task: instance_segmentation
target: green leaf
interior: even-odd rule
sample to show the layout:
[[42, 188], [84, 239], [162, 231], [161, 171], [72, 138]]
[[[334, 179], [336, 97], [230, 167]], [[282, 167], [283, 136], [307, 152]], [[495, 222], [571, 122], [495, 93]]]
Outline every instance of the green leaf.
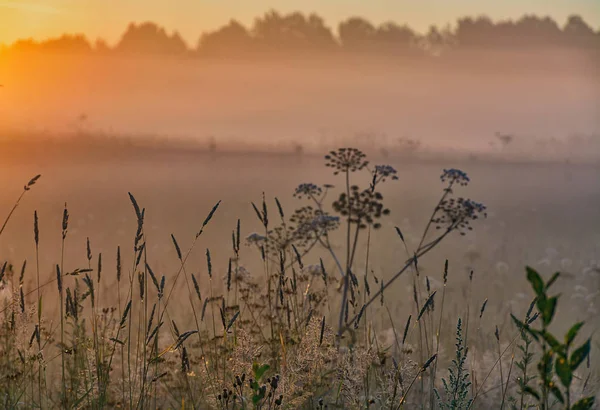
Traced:
[[555, 366], [556, 372], [562, 383], [565, 388], [569, 388], [572, 381], [573, 374], [568, 362], [565, 358], [561, 357], [556, 360]]
[[253, 404], [256, 406], [261, 399], [262, 399], [261, 395], [253, 395], [252, 400]]
[[542, 279], [538, 272], [532, 268], [528, 266], [526, 267], [527, 275], [527, 280], [529, 281], [538, 297], [542, 295], [544, 292], [544, 284]]
[[548, 344], [554, 350], [558, 353], [560, 353], [561, 349], [561, 345], [558, 341], [553, 335], [546, 331], [541, 334], [544, 339]]
[[570, 358], [569, 364], [572, 371], [576, 370], [579, 365], [586, 359], [590, 352], [590, 347], [591, 339], [588, 339], [584, 344], [573, 352]]
[[257, 381], [261, 380], [261, 379], [265, 373], [265, 372], [271, 367], [267, 364], [261, 366], [254, 362], [253, 367], [253, 371], [255, 380]]
[[557, 297], [547, 298], [543, 295], [538, 298], [537, 306], [542, 316], [542, 320], [545, 326], [550, 324], [554, 316], [556, 309], [557, 301]]
[[558, 278], [560, 274], [561, 273], [557, 272], [553, 274], [553, 275], [548, 281], [545, 286], [545, 291], [547, 291], [550, 287]]
[[523, 390], [525, 393], [530, 395], [537, 399], [538, 401], [540, 400], [540, 396], [538, 392], [536, 390], [529, 386], [524, 386]]
[[266, 392], [266, 386], [263, 385], [262, 387], [258, 387], [255, 389], [255, 393], [252, 397], [252, 401], [255, 407], [257, 406], [257, 405], [261, 400], [265, 398]]
[[529, 325], [525, 324], [514, 316], [515, 315], [511, 314], [511, 317], [515, 323], [519, 330], [524, 331], [528, 333], [537, 341], [539, 341], [538, 334], [539, 332], [535, 330], [530, 328]]
[[551, 349], [542, 356], [538, 364], [538, 369], [541, 375], [542, 381], [550, 381], [552, 378], [552, 371], [553, 357], [554, 353]]
[[554, 384], [550, 387], [550, 390], [556, 398], [561, 404], [564, 404], [564, 398], [559, 388]]
[[518, 328], [521, 330], [523, 330], [528, 327], [523, 322], [518, 319], [511, 313], [510, 315], [513, 320]]
[[583, 326], [584, 322], [579, 322], [572, 326], [568, 332], [565, 337], [565, 344], [568, 346], [566, 347], [570, 346], [573, 341], [576, 337], [581, 327]]
[[580, 400], [574, 404], [571, 408], [571, 410], [590, 410], [593, 408], [595, 401], [595, 397], [589, 397]]

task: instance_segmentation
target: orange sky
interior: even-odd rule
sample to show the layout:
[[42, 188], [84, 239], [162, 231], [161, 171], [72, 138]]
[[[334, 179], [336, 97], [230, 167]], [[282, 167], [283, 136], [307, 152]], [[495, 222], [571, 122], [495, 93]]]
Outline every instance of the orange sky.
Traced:
[[504, 0], [500, 1], [480, 0], [305, 0], [244, 0], [12, 0], [0, 0], [0, 43], [10, 44], [17, 39], [31, 37], [39, 39], [60, 35], [65, 32], [87, 34], [90, 38], [103, 37], [112, 42], [116, 41], [129, 22], [154, 21], [164, 26], [169, 30], [178, 30], [191, 45], [195, 45], [201, 31], [213, 29], [225, 23], [231, 18], [235, 18], [246, 24], [250, 24], [254, 17], [270, 9], [286, 12], [297, 10], [305, 12], [316, 12], [324, 17], [332, 27], [341, 19], [355, 15], [361, 15], [375, 22], [390, 20], [408, 24], [419, 31], [425, 31], [430, 24], [443, 25], [454, 22], [458, 16], [486, 14], [495, 19], [517, 18], [527, 13], [550, 15], [562, 25], [569, 14], [579, 14], [596, 29], [600, 27], [600, 5], [597, 0]]

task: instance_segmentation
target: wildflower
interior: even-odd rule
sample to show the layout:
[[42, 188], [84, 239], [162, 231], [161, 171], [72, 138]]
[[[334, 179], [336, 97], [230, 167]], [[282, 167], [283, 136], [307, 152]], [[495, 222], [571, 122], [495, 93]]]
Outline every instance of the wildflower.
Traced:
[[260, 246], [265, 242], [267, 238], [266, 237], [255, 232], [250, 234], [246, 237], [246, 243], [249, 245], [253, 245]]
[[382, 225], [374, 220], [379, 219], [383, 215], [387, 215], [391, 212], [383, 206], [383, 195], [370, 189], [360, 191], [358, 186], [352, 186], [349, 197], [346, 193], [341, 193], [339, 199], [333, 203], [334, 210], [344, 216], [351, 216], [350, 222], [358, 225], [361, 229], [371, 225], [377, 230]]
[[441, 212], [441, 214], [432, 220], [439, 230], [444, 224], [448, 230], [457, 229], [464, 235], [464, 230], [472, 230], [470, 222], [479, 218], [480, 216], [487, 217], [486, 209], [485, 205], [470, 199], [465, 199], [461, 197], [457, 199], [453, 198], [448, 199], [441, 202], [437, 210]]
[[470, 181], [470, 180], [466, 173], [458, 169], [452, 168], [450, 169], [444, 169], [443, 173], [440, 177], [441, 181], [444, 182], [448, 181], [451, 186], [456, 183], [462, 186], [466, 186]]
[[340, 148], [336, 151], [332, 151], [327, 155], [325, 157], [327, 167], [334, 168], [334, 176], [341, 172], [346, 173], [361, 170], [367, 166], [368, 162], [366, 159], [366, 155], [361, 151], [355, 148]]
[[294, 240], [301, 246], [324, 235], [328, 232], [336, 229], [339, 225], [339, 218], [335, 216], [332, 216], [318, 209], [316, 209], [310, 206], [306, 206], [296, 210], [290, 219], [290, 222], [295, 225], [290, 227]]
[[293, 195], [294, 197], [301, 198], [305, 196], [312, 197], [318, 196], [322, 193], [322, 189], [318, 186], [312, 183], [301, 183], [295, 190]]
[[388, 179], [390, 176], [392, 180], [398, 180], [397, 171], [396, 169], [389, 165], [376, 165], [375, 168], [374, 172], [373, 172], [376, 179], [381, 181], [385, 181], [387, 177]]
[[325, 214], [317, 214], [310, 224], [315, 229], [326, 229], [331, 226], [335, 225], [339, 223], [339, 217]]

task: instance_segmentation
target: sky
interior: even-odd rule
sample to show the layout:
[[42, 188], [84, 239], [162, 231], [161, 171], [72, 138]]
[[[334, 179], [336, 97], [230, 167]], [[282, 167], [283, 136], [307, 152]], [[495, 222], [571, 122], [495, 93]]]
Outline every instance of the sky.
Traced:
[[377, 23], [391, 20], [407, 24], [418, 31], [425, 32], [431, 24], [442, 26], [453, 23], [460, 16], [485, 14], [494, 19], [518, 18], [525, 14], [550, 15], [562, 25], [569, 14], [579, 14], [596, 29], [600, 28], [600, 0], [431, 0], [228, 0], [0, 0], [0, 43], [9, 44], [20, 38], [42, 39], [59, 36], [64, 33], [83, 33], [92, 40], [101, 37], [112, 43], [116, 42], [130, 22], [153, 21], [165, 27], [169, 32], [177, 30], [190, 45], [195, 45], [201, 32], [214, 29], [226, 23], [233, 18], [249, 26], [255, 17], [271, 9], [282, 12], [301, 11], [306, 13], [315, 12], [324, 17], [328, 25], [335, 27], [340, 20], [358, 15]]

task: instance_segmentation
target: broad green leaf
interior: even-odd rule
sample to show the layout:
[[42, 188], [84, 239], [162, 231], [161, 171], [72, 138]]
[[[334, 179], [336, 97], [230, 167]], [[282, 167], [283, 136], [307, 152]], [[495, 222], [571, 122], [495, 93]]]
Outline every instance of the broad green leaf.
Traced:
[[562, 383], [566, 388], [569, 388], [572, 381], [573, 374], [568, 362], [565, 358], [561, 357], [556, 360], [555, 366], [556, 372]]
[[574, 404], [571, 408], [571, 410], [590, 410], [593, 408], [595, 401], [595, 397], [589, 397], [580, 400]]
[[256, 382], [257, 381], [261, 380], [261, 379], [265, 373], [270, 367], [270, 366], [266, 364], [261, 366], [255, 363], [255, 365], [253, 365], [253, 371]]
[[539, 309], [542, 316], [542, 321], [546, 326], [550, 324], [554, 316], [556, 309], [557, 301], [557, 297], [546, 298], [545, 295], [543, 297], [539, 297], [537, 304]]
[[263, 399], [265, 398], [266, 392], [266, 386], [262, 386], [262, 387], [256, 389], [256, 393], [252, 396], [252, 401], [255, 406]]
[[558, 353], [560, 353], [561, 347], [560, 343], [558, 341], [553, 335], [546, 331], [542, 333], [542, 336], [546, 342], [550, 345], [552, 349]]
[[548, 325], [552, 321], [556, 311], [557, 301], [557, 297], [548, 298], [547, 309], [546, 313], [548, 322], [546, 324]]
[[591, 339], [588, 339], [584, 344], [573, 352], [570, 358], [569, 364], [572, 370], [576, 370], [579, 365], [586, 359], [590, 352], [590, 347]]
[[255, 406], [259, 403], [262, 398], [260, 395], [253, 395], [252, 400], [252, 401]]
[[542, 295], [544, 291], [544, 284], [542, 279], [538, 272], [532, 268], [528, 266], [526, 268], [527, 274], [527, 278], [530, 283], [532, 286], [535, 292], [538, 297]]
[[573, 341], [576, 337], [581, 327], [583, 326], [584, 322], [579, 322], [572, 326], [568, 332], [565, 337], [565, 345], [570, 346]]

